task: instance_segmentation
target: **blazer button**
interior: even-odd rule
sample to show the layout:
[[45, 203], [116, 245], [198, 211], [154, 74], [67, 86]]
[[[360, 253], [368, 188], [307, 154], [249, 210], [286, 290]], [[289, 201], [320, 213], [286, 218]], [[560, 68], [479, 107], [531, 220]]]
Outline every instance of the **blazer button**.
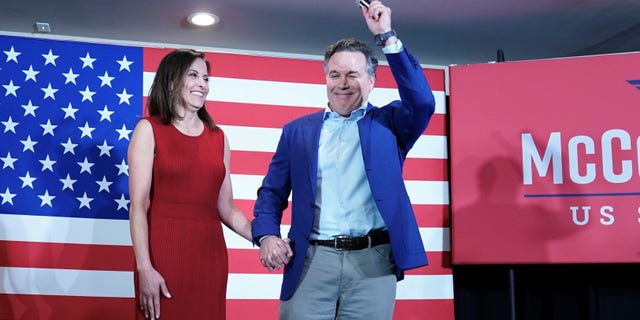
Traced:
[[311, 202], [309, 203], [310, 207], [314, 208], [315, 207], [315, 203], [313, 202]]

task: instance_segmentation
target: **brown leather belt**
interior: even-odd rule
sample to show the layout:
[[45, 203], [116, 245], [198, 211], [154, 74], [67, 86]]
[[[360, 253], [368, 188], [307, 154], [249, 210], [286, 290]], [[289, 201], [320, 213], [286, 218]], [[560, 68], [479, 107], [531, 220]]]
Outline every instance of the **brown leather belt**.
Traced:
[[336, 236], [335, 238], [328, 240], [310, 240], [310, 245], [315, 245], [331, 247], [338, 251], [351, 250], [359, 250], [389, 243], [390, 241], [388, 231], [384, 230], [385, 231], [374, 231], [365, 236], [358, 237], [354, 237], [343, 235]]

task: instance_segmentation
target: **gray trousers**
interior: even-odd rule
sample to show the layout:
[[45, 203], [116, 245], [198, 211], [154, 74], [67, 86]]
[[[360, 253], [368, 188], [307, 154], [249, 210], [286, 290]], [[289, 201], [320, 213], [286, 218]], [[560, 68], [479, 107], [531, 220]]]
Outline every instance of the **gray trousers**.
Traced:
[[396, 284], [395, 265], [392, 259], [390, 245], [386, 244], [367, 249], [348, 251], [337, 251], [333, 248], [321, 246], [309, 246], [301, 279], [295, 292], [290, 300], [280, 302], [279, 320], [354, 320], [358, 319], [367, 320], [387, 320], [392, 319], [396, 294]]

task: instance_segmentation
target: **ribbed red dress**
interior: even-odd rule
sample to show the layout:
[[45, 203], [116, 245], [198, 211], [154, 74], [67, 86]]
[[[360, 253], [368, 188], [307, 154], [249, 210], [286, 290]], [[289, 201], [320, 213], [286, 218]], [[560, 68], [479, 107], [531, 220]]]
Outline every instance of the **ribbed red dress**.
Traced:
[[[155, 153], [152, 184], [150, 196], [151, 200], [148, 214], [149, 228], [149, 242], [151, 261], [155, 269], [164, 277], [172, 298], [161, 297], [160, 319], [207, 319], [224, 320], [228, 269], [227, 251], [217, 207], [218, 196], [225, 174], [225, 168], [223, 160], [224, 148], [224, 135], [221, 129], [210, 130], [206, 127], [200, 136], [187, 136], [172, 125], [163, 125], [158, 117], [149, 117], [153, 130], [155, 142]], [[139, 299], [136, 299], [136, 319], [144, 319], [144, 315], [139, 308]], [[138, 297], [138, 281], [136, 273], [135, 290]]]

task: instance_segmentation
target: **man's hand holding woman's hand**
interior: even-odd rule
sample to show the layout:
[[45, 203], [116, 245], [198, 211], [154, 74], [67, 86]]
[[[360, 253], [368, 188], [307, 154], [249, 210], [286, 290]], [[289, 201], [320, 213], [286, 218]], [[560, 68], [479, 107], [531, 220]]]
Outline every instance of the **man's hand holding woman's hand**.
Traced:
[[288, 263], [293, 255], [290, 245], [290, 239], [282, 239], [274, 235], [263, 238], [260, 247], [259, 257], [262, 265], [271, 271], [275, 269], [279, 269]]

